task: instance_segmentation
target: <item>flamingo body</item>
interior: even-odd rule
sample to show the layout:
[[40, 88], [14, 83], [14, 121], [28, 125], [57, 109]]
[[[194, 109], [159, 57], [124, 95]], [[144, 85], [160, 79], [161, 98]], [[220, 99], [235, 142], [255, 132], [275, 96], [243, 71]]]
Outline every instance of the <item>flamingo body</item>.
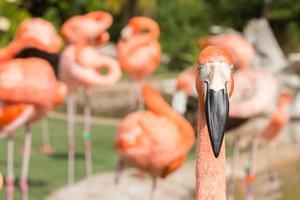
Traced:
[[144, 85], [143, 88], [143, 95], [148, 111], [140, 111], [134, 112], [125, 117], [125, 118], [118, 127], [116, 141], [116, 147], [121, 158], [123, 160], [130, 165], [145, 171], [155, 177], [165, 177], [183, 164], [187, 153], [192, 146], [195, 138], [193, 129], [189, 123], [182, 117], [173, 111], [170, 106], [166, 103], [160, 95], [152, 86]]
[[52, 100], [55, 94], [56, 80], [53, 70], [49, 64], [45, 61], [41, 59], [37, 58], [29, 58], [27, 59], [15, 59], [8, 62], [4, 64], [0, 65], [0, 99], [4, 101], [8, 101], [18, 103], [31, 103], [44, 106], [49, 107], [53, 104]]

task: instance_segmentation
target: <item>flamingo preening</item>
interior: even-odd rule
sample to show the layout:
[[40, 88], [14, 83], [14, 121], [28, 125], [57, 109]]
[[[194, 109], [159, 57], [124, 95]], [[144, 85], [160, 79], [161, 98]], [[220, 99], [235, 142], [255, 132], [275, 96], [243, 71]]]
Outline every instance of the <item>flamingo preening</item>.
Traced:
[[2, 104], [1, 103], [0, 128], [0, 137], [8, 137], [7, 154], [7, 199], [9, 200], [13, 199], [14, 187], [13, 156], [13, 141], [12, 136], [18, 128], [25, 126], [25, 130], [24, 151], [20, 181], [20, 187], [23, 200], [28, 200], [28, 185], [27, 181], [28, 177], [29, 163], [31, 147], [31, 133], [30, 128], [32, 123], [38, 120], [47, 114], [55, 106], [60, 104], [63, 100], [66, 93], [66, 86], [62, 83], [56, 81], [54, 72], [48, 62], [38, 58], [28, 58], [26, 59], [13, 59], [0, 65], [0, 97]]
[[118, 125], [117, 134], [115, 142], [116, 148], [121, 160], [126, 164], [137, 168], [150, 174], [154, 181], [153, 188], [155, 188], [156, 178], [160, 177], [164, 178], [177, 169], [184, 163], [188, 152], [191, 148], [194, 142], [195, 138], [194, 130], [187, 120], [177, 113], [172, 108], [150, 84], [143, 84], [142, 89], [142, 93], [146, 109], [146, 111], [136, 111], [127, 115], [123, 121]]
[[24, 50], [31, 48], [37, 49], [41, 51], [45, 52], [49, 54], [55, 54], [60, 50], [62, 42], [55, 29], [53, 25], [49, 22], [40, 18], [30, 18], [23, 21], [18, 28], [12, 41], [6, 48], [0, 49], [0, 63], [2, 63], [18, 56]]
[[[102, 11], [98, 11], [79, 16], [72, 17], [65, 22], [61, 28], [62, 34], [69, 43], [62, 53], [60, 61], [60, 74], [61, 78], [67, 85], [69, 89], [69, 92], [67, 100], [68, 122], [68, 173], [68, 178], [69, 184], [74, 183], [75, 146], [74, 131], [75, 122], [74, 115], [76, 113], [75, 108], [75, 93], [83, 87], [85, 100], [84, 107], [84, 130], [83, 134], [86, 164], [86, 173], [89, 177], [92, 173], [92, 160], [90, 136], [91, 120], [90, 94], [91, 89], [112, 86], [121, 78], [121, 72], [118, 62], [112, 57], [100, 54], [96, 49], [109, 40], [109, 36], [107, 29], [112, 25], [112, 17], [109, 13]], [[101, 74], [101, 69], [105, 68], [109, 69], [107, 74]]]
[[212, 199], [225, 200], [226, 198], [226, 187], [225, 164], [225, 142], [223, 142], [225, 130], [225, 125], [228, 117], [229, 109], [229, 98], [233, 92], [234, 86], [232, 70], [233, 71], [232, 59], [230, 53], [225, 48], [216, 46], [208, 46], [200, 54], [198, 58], [198, 64], [197, 66], [199, 73], [197, 73], [196, 84], [198, 95], [199, 104], [198, 125], [198, 135], [196, 149], [197, 158], [196, 159], [196, 200], [203, 200]]
[[[39, 18], [30, 18], [21, 22], [21, 24], [19, 25], [12, 41], [6, 48], [0, 49], [0, 63], [6, 62], [14, 58], [30, 58], [35, 57], [44, 59], [49, 62], [57, 74], [58, 54], [62, 43], [61, 39], [57, 33], [54, 26], [49, 22], [43, 19]], [[43, 132], [42, 130], [43, 138], [43, 145], [41, 148], [41, 152], [47, 154], [51, 153], [55, 150], [50, 144], [48, 128], [48, 122], [46, 118], [42, 120], [43, 126]]]
[[121, 66], [124, 71], [129, 74], [130, 78], [136, 83], [134, 94], [134, 107], [137, 103], [137, 108], [142, 108], [143, 105], [140, 92], [141, 88], [141, 84], [143, 80], [149, 76], [155, 71], [158, 66], [160, 61], [161, 53], [160, 45], [158, 41], [160, 33], [159, 25], [154, 20], [147, 17], [132, 17], [128, 22], [127, 26], [122, 30], [121, 34], [121, 38], [117, 45], [117, 49], [118, 59]]

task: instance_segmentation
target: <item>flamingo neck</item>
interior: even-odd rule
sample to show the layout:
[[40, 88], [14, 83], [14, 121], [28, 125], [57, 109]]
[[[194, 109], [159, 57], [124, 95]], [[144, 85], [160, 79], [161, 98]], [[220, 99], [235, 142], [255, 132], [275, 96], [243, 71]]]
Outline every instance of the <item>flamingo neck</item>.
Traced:
[[215, 159], [212, 149], [204, 113], [204, 108], [200, 108], [198, 117], [198, 137], [196, 147], [196, 157], [197, 155], [196, 162], [196, 200], [204, 200], [211, 199], [226, 200], [226, 190], [225, 163], [225, 140], [223, 143], [219, 157]]
[[144, 84], [142, 89], [143, 91], [143, 97], [145, 105], [149, 110], [158, 115], [164, 116], [171, 120], [172, 120], [178, 125], [182, 138], [183, 136], [182, 142], [186, 144], [183, 145], [190, 148], [193, 144], [195, 135], [194, 132], [193, 128], [188, 121], [183, 118], [182, 116], [175, 112], [172, 108], [162, 97], [159, 93], [150, 86], [146, 84]]
[[4, 49], [0, 49], [0, 64], [8, 61], [13, 58], [13, 54], [11, 52], [9, 48], [2, 48]]

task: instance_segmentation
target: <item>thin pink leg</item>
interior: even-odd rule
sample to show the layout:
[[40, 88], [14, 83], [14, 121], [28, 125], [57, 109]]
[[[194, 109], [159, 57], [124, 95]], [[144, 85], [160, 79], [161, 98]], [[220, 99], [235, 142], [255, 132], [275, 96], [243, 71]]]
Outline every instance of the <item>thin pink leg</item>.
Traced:
[[76, 115], [75, 107], [76, 103], [75, 102], [75, 98], [74, 94], [69, 94], [67, 98], [67, 104], [68, 124], [68, 184], [70, 185], [74, 183], [75, 177], [74, 179], [75, 173], [75, 113]]
[[143, 110], [144, 108], [143, 98], [141, 93], [142, 81], [136, 80], [138, 81], [134, 81], [133, 94], [133, 107], [137, 110]]
[[253, 138], [251, 146], [251, 151], [249, 157], [249, 166], [247, 166], [246, 171], [246, 178], [245, 183], [246, 181], [246, 187], [245, 200], [254, 200], [253, 186], [255, 179], [255, 174], [254, 176], [255, 170], [254, 165], [255, 167], [256, 154], [258, 146], [258, 142], [259, 142], [257, 138]]
[[83, 136], [84, 145], [85, 153], [85, 162], [86, 172], [86, 176], [89, 177], [91, 176], [93, 172], [92, 161], [91, 141], [91, 115], [90, 96], [88, 92], [89, 91], [84, 91], [85, 104], [84, 111], [84, 131], [82, 136]]
[[115, 172], [115, 184], [118, 184], [120, 180], [120, 178], [124, 170], [125, 166], [125, 162], [120, 158], [119, 158]]
[[31, 131], [29, 125], [26, 125], [25, 130], [24, 149], [24, 153], [22, 163], [21, 173], [19, 185], [20, 185], [21, 193], [21, 199], [24, 200], [28, 200], [28, 191], [29, 193], [28, 186], [28, 176], [30, 160], [31, 148], [32, 136]]
[[150, 196], [150, 200], [153, 200], [155, 197], [155, 193], [157, 186], [157, 178], [153, 176], [152, 179], [152, 187]]
[[239, 161], [240, 143], [240, 136], [237, 136], [234, 143], [233, 157], [232, 160], [232, 172], [231, 177], [228, 184], [228, 195], [227, 199], [229, 200], [233, 200], [234, 199], [235, 191], [235, 187], [237, 175]]
[[14, 142], [12, 136], [9, 136], [7, 140], [7, 177], [6, 182], [7, 196], [7, 200], [13, 200], [14, 194]]
[[42, 118], [42, 131], [43, 141], [43, 145], [40, 150], [41, 153], [44, 154], [50, 154], [54, 152], [54, 148], [53, 148], [50, 143], [49, 130], [48, 119], [46, 116], [43, 120]]

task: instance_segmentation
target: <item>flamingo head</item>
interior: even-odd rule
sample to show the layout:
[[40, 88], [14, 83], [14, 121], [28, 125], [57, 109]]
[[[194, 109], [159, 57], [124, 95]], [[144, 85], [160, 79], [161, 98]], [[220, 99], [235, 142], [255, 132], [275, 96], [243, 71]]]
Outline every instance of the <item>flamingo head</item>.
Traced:
[[55, 28], [51, 23], [43, 19], [39, 18], [29, 18], [31, 19], [26, 19], [22, 22], [18, 28], [14, 37], [13, 42], [18, 43], [25, 43], [24, 48], [34, 48], [50, 53], [58, 53], [62, 45], [62, 41]]
[[146, 34], [148, 35], [153, 39], [157, 40], [160, 34], [159, 24], [152, 19], [147, 17], [138, 16], [140, 17], [134, 17], [130, 19], [127, 25], [122, 31], [121, 34], [122, 39], [126, 39], [129, 38], [134, 35], [137, 35]]
[[196, 81], [196, 85], [199, 98], [200, 105], [204, 105], [205, 115], [206, 120], [208, 128], [210, 140], [215, 157], [218, 157], [219, 155], [223, 140], [225, 131], [225, 125], [228, 117], [229, 109], [229, 98], [233, 91], [233, 87], [234, 83], [233, 78], [233, 71], [232, 58], [229, 52], [225, 48], [217, 46], [209, 46], [204, 49], [199, 55], [197, 68], [198, 70]]
[[97, 46], [103, 44], [109, 40], [109, 34], [106, 30], [112, 25], [113, 19], [110, 13], [103, 11], [94, 11], [84, 15], [80, 15], [74, 16], [65, 21], [61, 28], [61, 32], [66, 41], [71, 43], [86, 42], [92, 45]]

